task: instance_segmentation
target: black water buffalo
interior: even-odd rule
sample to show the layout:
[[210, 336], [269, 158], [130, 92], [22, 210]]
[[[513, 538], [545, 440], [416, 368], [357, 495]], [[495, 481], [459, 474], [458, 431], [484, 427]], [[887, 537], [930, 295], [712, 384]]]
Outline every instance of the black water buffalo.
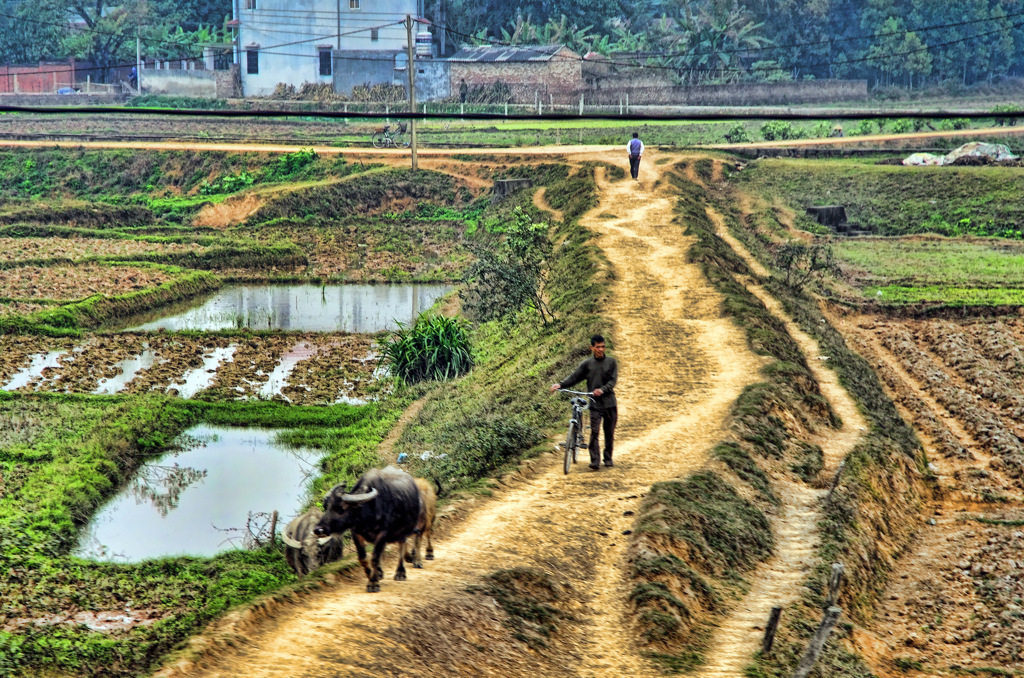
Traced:
[[[340, 534], [351, 528], [359, 560], [368, 577], [367, 592], [379, 591], [383, 572], [380, 566], [380, 560], [387, 543], [399, 544], [398, 564], [394, 579], [403, 582], [406, 578], [404, 560], [406, 539], [415, 533], [421, 512], [419, 491], [411, 475], [393, 466], [389, 466], [381, 470], [370, 470], [361, 476], [350, 491], [342, 485], [335, 486], [324, 498], [324, 514], [314, 529], [314, 534], [319, 537]], [[372, 563], [367, 563], [365, 544], [373, 543]]]
[[321, 565], [338, 560], [343, 556], [343, 543], [341, 534], [319, 538], [312, 532], [324, 514], [320, 509], [314, 507], [292, 520], [282, 533], [282, 541], [286, 544], [285, 554], [286, 560], [298, 576], [304, 576]]
[[421, 547], [422, 538], [426, 538], [426, 560], [434, 560], [431, 535], [436, 513], [436, 495], [435, 491], [429, 482], [422, 478], [414, 478], [419, 493], [420, 501], [420, 513], [416, 528], [413, 548], [406, 548], [405, 558], [406, 562], [412, 563], [414, 568], [422, 568]]

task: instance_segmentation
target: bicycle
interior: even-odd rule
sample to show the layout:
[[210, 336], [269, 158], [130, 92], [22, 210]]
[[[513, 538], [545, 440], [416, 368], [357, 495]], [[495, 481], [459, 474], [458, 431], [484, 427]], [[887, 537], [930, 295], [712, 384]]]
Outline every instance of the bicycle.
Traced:
[[391, 125], [385, 125], [381, 128], [378, 128], [371, 136], [371, 141], [374, 148], [397, 147], [409, 147], [411, 143], [411, 139], [406, 134], [408, 125], [405, 121], [398, 124], [398, 128], [395, 132], [391, 132]]
[[592, 401], [592, 393], [560, 389], [560, 392], [567, 393], [573, 396], [570, 402], [572, 406], [572, 413], [569, 423], [566, 440], [564, 444], [564, 461], [563, 465], [564, 473], [568, 474], [572, 463], [577, 463], [577, 449], [583, 445], [584, 430], [583, 417], [583, 412], [589, 408]]

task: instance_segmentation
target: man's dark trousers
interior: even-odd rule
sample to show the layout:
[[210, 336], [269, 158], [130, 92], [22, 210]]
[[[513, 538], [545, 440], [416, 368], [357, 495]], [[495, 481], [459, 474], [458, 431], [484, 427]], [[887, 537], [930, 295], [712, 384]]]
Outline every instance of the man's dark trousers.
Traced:
[[634, 179], [638, 179], [639, 164], [642, 156], [636, 156], [630, 155], [629, 157], [631, 177]]
[[617, 421], [617, 406], [605, 409], [592, 408], [590, 409], [591, 423], [591, 431], [589, 445], [590, 457], [592, 466], [599, 464], [601, 460], [598, 436], [603, 422], [604, 442], [604, 463], [609, 466], [612, 462], [614, 432]]

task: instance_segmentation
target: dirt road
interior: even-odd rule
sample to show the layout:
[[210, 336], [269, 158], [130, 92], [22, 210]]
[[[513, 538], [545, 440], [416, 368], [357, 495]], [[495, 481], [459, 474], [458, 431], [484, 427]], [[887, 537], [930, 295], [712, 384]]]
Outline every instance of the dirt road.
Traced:
[[[622, 514], [636, 510], [641, 496], [652, 483], [696, 469], [719, 436], [730, 406], [744, 386], [755, 380], [760, 359], [748, 351], [742, 333], [720, 313], [718, 295], [684, 256], [691, 240], [671, 220], [674, 197], [664, 185], [656, 186], [652, 163], [640, 181], [601, 182], [601, 204], [585, 219], [614, 268], [615, 282], [607, 310], [615, 325], [607, 329], [620, 363], [620, 423], [615, 468], [593, 473], [580, 463], [565, 477], [553, 455], [538, 462], [535, 476], [499, 493], [462, 522], [446, 540], [435, 543], [437, 558], [422, 570], [410, 570], [408, 582], [393, 582], [394, 557], [387, 559], [381, 593], [366, 594], [361, 573], [327, 592], [306, 597], [284, 613], [263, 620], [239, 647], [194, 666], [171, 667], [158, 675], [287, 677], [368, 676], [382, 670], [395, 675], [440, 676], [653, 676], [661, 673], [638, 655], [621, 616], [627, 605], [622, 556], [631, 519]], [[538, 652], [511, 638], [490, 598], [466, 592], [490, 571], [517, 566], [537, 567], [563, 582], [574, 601], [572, 630], [546, 651]]]

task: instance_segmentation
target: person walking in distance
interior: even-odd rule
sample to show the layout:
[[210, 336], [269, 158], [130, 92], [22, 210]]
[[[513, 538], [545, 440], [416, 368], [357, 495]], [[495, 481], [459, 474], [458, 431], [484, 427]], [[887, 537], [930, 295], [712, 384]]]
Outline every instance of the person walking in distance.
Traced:
[[593, 394], [593, 403], [590, 409], [591, 421], [591, 431], [589, 448], [592, 470], [599, 470], [601, 458], [598, 436], [603, 424], [604, 442], [603, 462], [605, 467], [613, 467], [613, 449], [614, 433], [617, 422], [617, 405], [614, 389], [617, 382], [618, 370], [616, 359], [606, 355], [605, 339], [600, 335], [593, 335], [590, 342], [591, 356], [581, 363], [569, 377], [551, 386], [551, 392], [574, 385], [582, 380], [586, 380], [587, 390]]
[[639, 138], [638, 132], [633, 132], [633, 138], [627, 143], [627, 150], [629, 158], [631, 176], [634, 180], [638, 180], [638, 174], [640, 161], [644, 150], [644, 144]]

